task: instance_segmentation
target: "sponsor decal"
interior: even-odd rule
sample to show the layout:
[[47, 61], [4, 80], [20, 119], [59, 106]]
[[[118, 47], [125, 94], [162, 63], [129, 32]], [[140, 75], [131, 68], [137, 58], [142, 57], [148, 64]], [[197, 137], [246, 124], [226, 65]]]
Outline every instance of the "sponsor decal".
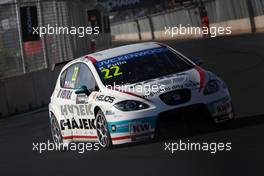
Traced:
[[225, 102], [227, 103], [217, 104], [216, 103], [215, 110], [218, 115], [224, 115], [228, 113], [229, 112], [230, 112], [231, 107], [231, 103], [229, 102]]
[[67, 88], [73, 89], [75, 84], [75, 81], [65, 81], [64, 87]]
[[96, 129], [95, 123], [95, 119], [81, 119], [75, 120], [73, 117], [70, 121], [70, 119], [64, 119], [60, 120], [60, 124], [61, 130], [70, 129]]
[[164, 92], [168, 90], [165, 88], [161, 88], [156, 91], [150, 91], [144, 95], [144, 98], [152, 97], [156, 95], [159, 95]]
[[115, 99], [115, 97], [107, 96], [103, 95], [100, 95], [96, 96], [96, 101], [101, 101], [111, 103], [113, 103]]
[[78, 96], [77, 94], [76, 100], [76, 104], [88, 104], [88, 96], [87, 95], [79, 94]]
[[79, 72], [79, 70], [80, 70], [78, 65], [74, 67], [74, 71], [72, 76], [71, 81], [74, 82], [77, 80], [77, 76]]
[[[162, 85], [166, 85], [174, 83], [184, 82], [188, 81], [188, 75], [185, 73], [177, 73], [175, 74], [167, 75], [159, 77], [154, 79], [150, 79], [139, 83], [134, 84], [137, 85], [143, 85], [154, 82], [158, 82], [153, 84]], [[168, 80], [163, 80], [165, 79], [170, 79]]]
[[107, 8], [109, 11], [114, 12], [118, 11], [119, 12], [123, 10], [134, 9], [145, 7], [148, 7], [153, 5], [153, 4], [157, 5], [156, 4], [162, 5], [162, 2], [164, 1], [158, 0], [147, 1], [145, 0], [98, 0], [98, 2], [103, 4], [103, 6]]
[[95, 64], [98, 68], [101, 67], [108, 65], [114, 65], [116, 63], [132, 59], [138, 58], [144, 56], [151, 55], [168, 51], [168, 48], [160, 47], [158, 48], [150, 49], [136, 52], [123, 55], [112, 58], [95, 63]]
[[200, 85], [200, 83], [189, 81], [189, 82], [182, 84], [177, 84], [170, 87], [171, 90], [180, 89], [189, 88], [196, 87]]
[[132, 125], [132, 133], [137, 133], [148, 132], [151, 128], [149, 123], [135, 123], [133, 124]]
[[199, 86], [200, 84], [201, 83], [190, 81], [187, 82], [182, 84], [177, 84], [165, 87], [164, 88], [165, 84], [163, 87], [163, 88], [158, 90], [158, 91], [155, 92], [151, 91], [153, 92], [149, 92], [143, 96], [145, 97], [143, 98], [147, 98], [152, 97], [158, 95], [160, 95], [162, 93], [175, 90], [187, 88], [194, 88]]
[[225, 115], [231, 112], [232, 111], [232, 107], [231, 102], [228, 96], [213, 102], [209, 104], [207, 104], [207, 106], [209, 110], [213, 117], [214, 116], [218, 116]]
[[144, 133], [148, 132], [153, 131], [156, 125], [156, 121], [157, 117], [155, 116], [150, 116], [152, 117], [148, 117], [131, 120], [118, 121], [114, 122], [108, 122], [108, 125], [109, 129], [113, 129], [110, 127], [114, 126], [116, 127], [115, 130], [112, 130], [109, 132], [114, 133], [125, 133], [130, 132], [131, 134]]
[[66, 116], [70, 114], [77, 114], [79, 116], [93, 115], [92, 106], [91, 104], [87, 105], [61, 105], [61, 115]]
[[60, 89], [57, 95], [57, 98], [66, 99], [71, 99], [72, 91], [70, 90], [64, 90]]
[[200, 85], [200, 83], [196, 82], [194, 82], [190, 80], [190, 81], [184, 84], [184, 86], [188, 88], [191, 87], [196, 87]]

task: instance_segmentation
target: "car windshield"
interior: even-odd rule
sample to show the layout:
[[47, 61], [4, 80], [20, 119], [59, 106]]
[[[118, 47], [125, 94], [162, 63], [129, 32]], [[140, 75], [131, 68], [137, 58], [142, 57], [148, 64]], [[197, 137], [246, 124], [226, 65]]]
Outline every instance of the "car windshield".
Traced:
[[193, 68], [193, 64], [190, 63], [177, 54], [170, 50], [166, 47], [160, 47], [158, 48], [150, 49], [127, 54], [101, 61], [95, 63], [95, 66], [99, 74], [104, 85], [118, 85], [131, 84], [144, 81], [155, 78], [172, 74], [181, 72]]

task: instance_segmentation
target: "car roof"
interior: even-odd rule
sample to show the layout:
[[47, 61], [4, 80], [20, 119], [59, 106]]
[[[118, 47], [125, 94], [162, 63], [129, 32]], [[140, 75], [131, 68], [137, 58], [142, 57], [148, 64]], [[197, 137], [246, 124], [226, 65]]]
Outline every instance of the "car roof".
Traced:
[[136, 52], [139, 51], [146, 50], [154, 48], [162, 47], [164, 45], [154, 42], [143, 42], [145, 43], [140, 43], [127, 45], [113, 48], [105, 50], [88, 55], [85, 56], [87, 57], [91, 57], [95, 59], [98, 62], [118, 56], [124, 55], [130, 53]]

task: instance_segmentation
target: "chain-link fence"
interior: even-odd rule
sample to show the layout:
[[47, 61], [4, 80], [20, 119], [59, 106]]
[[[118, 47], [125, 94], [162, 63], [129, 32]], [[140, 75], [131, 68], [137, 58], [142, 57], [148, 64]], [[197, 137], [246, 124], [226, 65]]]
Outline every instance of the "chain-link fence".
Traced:
[[19, 42], [19, 36], [16, 12], [16, 6], [14, 5], [0, 5], [0, 19], [1, 23], [0, 28], [0, 72], [1, 76], [5, 74], [5, 75], [10, 74], [14, 74], [23, 71], [21, 55], [21, 50]]
[[[77, 1], [63, 0], [7, 0], [4, 2], [0, 2], [0, 78], [8, 77], [33, 71], [39, 70], [50, 67], [51, 65], [76, 58], [91, 52], [90, 42], [92, 38], [96, 39], [97, 49], [109, 47], [110, 43], [110, 33], [103, 33], [98, 36], [92, 35], [84, 35], [84, 37], [80, 37], [77, 35], [44, 35], [37, 40], [33, 41], [24, 41], [21, 29], [21, 9], [24, 7], [33, 7], [37, 9], [37, 16], [38, 26], [46, 26], [48, 25], [53, 26], [74, 27], [78, 28], [79, 26], [86, 27], [91, 25], [88, 19], [87, 11], [97, 8], [94, 0], [88, 1], [75, 0]], [[102, 9], [98, 9], [102, 12], [106, 14]], [[104, 15], [101, 16], [103, 20]]]

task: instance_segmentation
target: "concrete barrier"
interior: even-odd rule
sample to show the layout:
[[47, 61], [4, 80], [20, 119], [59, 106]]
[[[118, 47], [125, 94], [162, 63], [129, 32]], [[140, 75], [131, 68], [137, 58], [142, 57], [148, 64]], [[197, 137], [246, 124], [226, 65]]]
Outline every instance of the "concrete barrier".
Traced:
[[6, 100], [5, 84], [3, 81], [2, 81], [0, 83], [0, 118], [4, 116], [7, 116], [9, 113], [8, 106], [8, 102]]
[[130, 33], [128, 34], [123, 34], [115, 35], [113, 39], [116, 41], [138, 41], [139, 40], [139, 36], [138, 33]]
[[141, 34], [142, 40], [152, 40], [152, 37], [151, 32], [142, 32]]
[[35, 91], [36, 91], [33, 86], [32, 79], [30, 74], [27, 74], [23, 76], [20, 76], [8, 79], [5, 82], [5, 88], [6, 96], [9, 108], [9, 113], [13, 114], [24, 111], [33, 109], [34, 105], [36, 104], [36, 100]]
[[165, 30], [163, 31], [155, 31], [154, 33], [155, 39], [160, 40], [165, 40], [180, 39], [193, 39], [200, 38], [203, 36], [200, 34], [195, 34], [197, 35], [193, 34], [179, 35], [175, 35], [172, 37], [171, 35], [165, 34]]
[[16, 77], [8, 78], [1, 80], [0, 85], [0, 118], [3, 117], [23, 112], [31, 111], [32, 110], [46, 106], [50, 101], [50, 97], [52, 93], [62, 66], [58, 66], [60, 67], [56, 67], [54, 71], [47, 69], [30, 73]]
[[251, 28], [250, 19], [248, 18], [244, 18], [242, 19], [232, 20], [216, 23], [211, 24], [210, 27], [231, 27], [232, 34], [238, 34], [249, 33], [251, 32]]
[[[35, 92], [35, 96], [37, 101], [36, 102], [36, 106], [40, 107], [45, 105], [49, 103], [50, 97], [50, 96], [52, 93], [54, 87], [54, 83], [52, 77], [52, 72], [48, 71], [49, 70], [45, 70], [42, 72], [36, 72], [36, 73], [32, 75], [32, 81]], [[43, 76], [44, 75], [46, 76]]]
[[[243, 19], [230, 20], [216, 23], [212, 23], [211, 22], [210, 27], [231, 27], [231, 30], [233, 35], [249, 33], [251, 32], [251, 26], [250, 19], [248, 18], [241, 18]], [[174, 37], [171, 37], [171, 35], [166, 35], [165, 33], [165, 29], [163, 30], [154, 30], [154, 35], [155, 39], [160, 40], [182, 39], [194, 39], [204, 37], [201, 35], [196, 35], [192, 34], [186, 35], [174, 35]], [[138, 33], [133, 32], [135, 33], [120, 34], [116, 34], [112, 36], [113, 40], [116, 41], [139, 41]], [[264, 30], [264, 16], [258, 16], [254, 18], [257, 32], [263, 32]], [[142, 41], [143, 40], [151, 40], [152, 38], [150, 30], [149, 32], [141, 32]], [[170, 27], [175, 27], [173, 26], [172, 26]]]
[[256, 27], [256, 31], [259, 32], [264, 32], [264, 16], [257, 16], [255, 17], [254, 18]]

